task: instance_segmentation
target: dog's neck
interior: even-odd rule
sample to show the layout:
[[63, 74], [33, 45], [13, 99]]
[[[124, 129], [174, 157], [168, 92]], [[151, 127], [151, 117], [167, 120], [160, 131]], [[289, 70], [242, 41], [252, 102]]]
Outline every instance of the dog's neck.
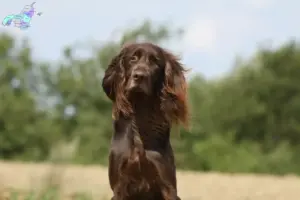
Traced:
[[167, 122], [163, 113], [160, 108], [160, 101], [159, 97], [155, 97], [139, 95], [132, 102], [133, 114], [133, 118], [136, 122], [137, 128], [142, 132], [147, 132], [152, 130], [156, 127], [160, 127], [161, 131], [165, 131], [165, 130], [170, 128], [169, 124]]

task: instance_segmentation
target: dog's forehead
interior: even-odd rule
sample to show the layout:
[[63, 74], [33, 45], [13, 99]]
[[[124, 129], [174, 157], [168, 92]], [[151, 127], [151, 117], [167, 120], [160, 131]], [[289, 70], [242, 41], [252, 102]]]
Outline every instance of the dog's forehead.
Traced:
[[162, 50], [157, 46], [153, 44], [149, 43], [135, 43], [133, 44], [129, 44], [124, 46], [123, 49], [127, 51], [129, 54], [133, 54], [137, 52], [141, 52], [146, 55], [152, 55], [159, 56], [161, 54]]

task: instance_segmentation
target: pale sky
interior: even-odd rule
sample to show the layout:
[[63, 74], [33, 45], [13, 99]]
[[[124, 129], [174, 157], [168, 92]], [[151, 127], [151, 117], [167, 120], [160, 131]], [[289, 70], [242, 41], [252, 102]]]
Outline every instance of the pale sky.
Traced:
[[[0, 26], [0, 32], [7, 31], [11, 32], [18, 37], [29, 37], [34, 49], [34, 56], [41, 59], [56, 60], [60, 57], [62, 47], [76, 42], [93, 41], [103, 41], [111, 37], [112, 32], [143, 21], [143, 19], [150, 19], [156, 22], [170, 22], [176, 27], [182, 27], [186, 33], [181, 41], [175, 40], [168, 49], [182, 53], [183, 62], [188, 68], [192, 68], [192, 73], [199, 72], [208, 77], [214, 77], [222, 75], [231, 69], [235, 56], [238, 55], [246, 58], [252, 55], [261, 43], [267, 41], [273, 41], [273, 45], [277, 46], [293, 38], [300, 38], [300, 26], [298, 25], [300, 2], [295, 0], [208, 0], [153, 0], [149, 1], [127, 0], [113, 0], [109, 1], [97, 0], [36, 0], [35, 8], [37, 12], [43, 12], [42, 16], [35, 16], [31, 22], [32, 27], [24, 32], [12, 27]], [[9, 14], [17, 14], [25, 5], [30, 4], [35, 0], [10, 0], [0, 6], [0, 13], [3, 18]]]

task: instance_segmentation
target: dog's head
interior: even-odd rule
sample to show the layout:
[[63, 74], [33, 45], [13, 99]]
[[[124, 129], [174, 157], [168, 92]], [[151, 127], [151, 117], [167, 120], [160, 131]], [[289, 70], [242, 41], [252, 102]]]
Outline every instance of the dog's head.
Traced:
[[[102, 84], [104, 90], [106, 94], [114, 103], [115, 113], [114, 112], [115, 117], [119, 115], [120, 111], [124, 116], [129, 116], [133, 113], [132, 104], [143, 104], [139, 97], [145, 97], [153, 99], [159, 99], [160, 107], [161, 111], [165, 114], [166, 119], [171, 122], [181, 122], [185, 124], [187, 123], [187, 117], [188, 113], [186, 95], [187, 86], [184, 75], [184, 69], [175, 56], [163, 49], [151, 43], [135, 43], [124, 46], [119, 54], [113, 58], [105, 74]], [[132, 97], [135, 101], [131, 101]]]

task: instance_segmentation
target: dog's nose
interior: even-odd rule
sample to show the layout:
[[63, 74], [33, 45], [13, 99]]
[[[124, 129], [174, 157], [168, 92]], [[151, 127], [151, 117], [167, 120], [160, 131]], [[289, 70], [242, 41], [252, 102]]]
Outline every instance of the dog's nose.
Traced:
[[143, 72], [137, 71], [133, 73], [133, 79], [137, 81], [140, 80], [142, 80], [144, 77], [145, 76]]

